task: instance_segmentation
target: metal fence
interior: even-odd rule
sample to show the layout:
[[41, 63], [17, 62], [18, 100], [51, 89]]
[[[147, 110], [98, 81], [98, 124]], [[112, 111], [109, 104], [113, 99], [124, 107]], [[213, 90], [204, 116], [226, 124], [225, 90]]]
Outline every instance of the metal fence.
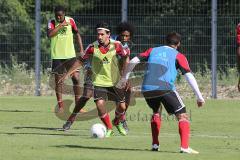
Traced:
[[[135, 46], [132, 52], [138, 53], [148, 48], [162, 44], [164, 36], [167, 32], [176, 31], [182, 34], [182, 52], [186, 55], [190, 62], [192, 69], [196, 70], [197, 66], [201, 64], [207, 64], [209, 68], [211, 65], [211, 1], [203, 0], [198, 1], [194, 0], [166, 1], [168, 0], [151, 0], [147, 1], [139, 0], [127, 0], [127, 20], [136, 26], [136, 32], [133, 39]], [[8, 17], [8, 15], [0, 14], [1, 19], [0, 48], [0, 60], [1, 64], [11, 64], [11, 55], [17, 58], [18, 63], [26, 62], [30, 67], [34, 67], [34, 15], [34, 9], [26, 21], [21, 19], [21, 17]], [[75, 19], [83, 37], [84, 46], [95, 40], [94, 28], [97, 22], [102, 21], [108, 22], [112, 27], [113, 35], [116, 25], [122, 20], [122, 0], [115, 1], [105, 0], [81, 0], [76, 4], [84, 7], [74, 13], [74, 8], [68, 8], [67, 14], [71, 16]], [[222, 1], [218, 0], [218, 15], [217, 24], [218, 42], [217, 40], [218, 51], [217, 56], [218, 68], [222, 68], [226, 66], [234, 67], [236, 63], [236, 57], [235, 28], [239, 20], [239, 15], [240, 1], [236, 0]], [[50, 67], [49, 41], [46, 37], [46, 28], [47, 20], [54, 17], [53, 13], [53, 9], [56, 4], [52, 1], [42, 0], [42, 15], [41, 44], [43, 46], [41, 55], [42, 55], [41, 63], [44, 68]], [[4, 5], [0, 5], [1, 9], [4, 10]], [[71, 7], [71, 1], [66, 2]], [[47, 3], [49, 5], [43, 5]]]
[[[134, 46], [131, 51], [136, 54], [149, 48], [160, 45], [164, 43], [164, 35], [171, 31], [178, 31], [182, 36], [182, 46], [181, 50], [187, 57], [190, 63], [191, 70], [195, 71], [203, 67], [207, 67], [211, 69], [211, 0], [174, 0], [172, 1], [164, 0], [74, 0], [63, 1], [67, 9], [67, 15], [71, 16], [75, 19], [83, 39], [84, 47], [96, 39], [94, 29], [97, 22], [102, 21], [107, 21], [111, 26], [114, 35], [116, 26], [122, 19], [122, 1], [127, 2], [127, 9], [124, 15], [128, 21], [135, 25], [136, 31], [133, 38]], [[0, 9], [3, 14], [0, 14], [0, 27], [1, 31], [0, 36], [0, 64], [3, 66], [9, 66], [13, 63], [12, 56], [16, 59], [17, 63], [26, 63], [29, 68], [34, 68], [35, 50], [35, 45], [34, 22], [35, 18], [34, 3], [27, 6], [27, 13], [21, 12], [24, 7], [23, 1], [19, 0], [15, 5], [16, 9], [9, 7], [12, 1], [0, 0]], [[240, 0], [218, 0], [217, 5], [217, 70], [224, 71], [227, 67], [236, 67], [236, 53], [235, 30], [236, 26], [240, 20]], [[53, 9], [57, 1], [53, 0], [41, 0], [41, 67], [42, 70], [51, 67], [49, 44], [49, 40], [46, 36], [46, 26], [49, 19], [54, 17]], [[19, 14], [24, 15], [24, 19], [20, 16], [14, 16]], [[7, 10], [10, 14], [5, 13]]]

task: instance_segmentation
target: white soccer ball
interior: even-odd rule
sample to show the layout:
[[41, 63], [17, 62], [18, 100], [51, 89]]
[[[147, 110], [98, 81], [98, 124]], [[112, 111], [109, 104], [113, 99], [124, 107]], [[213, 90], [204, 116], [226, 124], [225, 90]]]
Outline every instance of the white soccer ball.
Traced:
[[91, 137], [96, 138], [104, 138], [106, 134], [106, 127], [102, 124], [98, 123], [96, 124], [95, 124], [92, 126], [90, 132], [91, 130]]

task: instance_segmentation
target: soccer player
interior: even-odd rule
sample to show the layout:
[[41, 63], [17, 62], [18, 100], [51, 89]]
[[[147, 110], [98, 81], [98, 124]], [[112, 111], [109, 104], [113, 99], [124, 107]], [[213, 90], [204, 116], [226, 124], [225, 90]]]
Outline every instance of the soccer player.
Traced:
[[[85, 75], [84, 85], [83, 94], [77, 104], [76, 104], [72, 114], [70, 116], [66, 122], [63, 126], [63, 130], [69, 130], [71, 126], [74, 122], [80, 110], [85, 106], [87, 102], [93, 95], [93, 87], [91, 77], [91, 68], [89, 64], [90, 63], [85, 63], [86, 74]], [[117, 36], [116, 40], [117, 40], [121, 42], [126, 53], [129, 53], [126, 55], [126, 59], [123, 59], [127, 62], [125, 63], [129, 63], [130, 59], [130, 48], [132, 45], [131, 39], [133, 35], [135, 29], [133, 25], [127, 22], [122, 22], [117, 26], [116, 30]], [[125, 99], [126, 107], [125, 114], [130, 102], [131, 91], [131, 87], [129, 83], [128, 84], [124, 90], [125, 90]], [[126, 122], [126, 118], [124, 114], [124, 117], [121, 123], [122, 123], [124, 128], [125, 128], [126, 132], [129, 130]]]
[[[122, 65], [126, 66], [126, 60], [127, 50], [124, 50], [121, 43], [117, 41], [110, 39], [110, 30], [108, 24], [103, 22], [96, 25], [97, 37], [97, 41], [96, 41], [89, 45], [84, 56], [79, 58], [90, 63], [91, 70], [92, 74], [91, 77], [94, 88], [94, 100], [96, 104], [98, 110], [98, 114], [100, 118], [105, 125], [107, 129], [106, 137], [109, 137], [115, 135], [112, 129], [112, 125], [109, 114], [108, 114], [106, 109], [105, 104], [107, 100], [111, 100], [115, 101], [118, 105], [116, 106], [115, 115], [113, 122], [116, 127], [121, 135], [126, 135], [127, 133], [123, 127], [122, 123], [119, 123], [123, 120], [125, 113], [125, 101], [124, 90], [116, 88], [115, 86], [120, 79], [120, 75], [121, 71], [120, 70], [119, 63], [120, 59], [123, 59], [123, 63]], [[69, 74], [75, 69], [80, 66], [74, 64], [68, 73]]]
[[121, 79], [117, 85], [118, 88], [122, 88], [125, 84], [128, 78], [130, 73], [134, 66], [142, 61], [147, 61], [147, 66], [145, 71], [144, 78], [142, 86], [142, 92], [145, 99], [150, 108], [153, 110], [153, 113], [151, 121], [152, 141], [152, 151], [159, 151], [159, 142], [158, 138], [160, 130], [161, 122], [161, 116], [159, 113], [160, 106], [162, 103], [166, 110], [170, 114], [174, 114], [178, 120], [179, 131], [181, 142], [180, 152], [194, 154], [198, 154], [198, 152], [194, 150], [189, 147], [190, 125], [188, 115], [187, 115], [185, 106], [182, 101], [176, 89], [174, 84], [177, 74], [177, 69], [179, 69], [185, 77], [188, 83], [193, 90], [197, 98], [197, 103], [198, 107], [202, 107], [205, 102], [200, 91], [199, 90], [198, 85], [189, 67], [188, 62], [185, 56], [177, 50], [180, 46], [180, 36], [177, 32], [173, 32], [166, 35], [165, 41], [167, 45], [159, 47], [151, 48], [135, 57], [131, 60], [124, 73]]
[[[120, 41], [125, 49], [125, 50], [129, 50], [127, 52], [129, 53], [126, 58], [126, 62], [129, 63], [130, 59], [130, 49], [132, 46], [132, 37], [134, 33], [135, 29], [135, 27], [131, 24], [128, 22], [122, 22], [117, 26], [116, 31], [117, 35], [118, 35], [116, 40]], [[125, 115], [130, 103], [131, 92], [132, 92], [131, 86], [129, 82], [128, 82], [125, 88], [124, 87], [125, 93], [125, 98], [126, 106]], [[123, 123], [123, 126], [128, 133], [129, 129], [126, 121], [126, 116], [124, 116], [124, 118], [122, 122], [120, 123]]]
[[[61, 78], [62, 78], [64, 74], [72, 65], [76, 60], [76, 55], [73, 40], [73, 34], [74, 34], [81, 53], [83, 53], [83, 49], [82, 40], [77, 27], [73, 18], [65, 16], [65, 8], [62, 6], [56, 6], [54, 11], [55, 15], [55, 19], [53, 19], [49, 20], [47, 29], [47, 36], [50, 38], [51, 42], [51, 51], [52, 67], [52, 71], [55, 77], [55, 90], [58, 103], [58, 111], [62, 112], [63, 110], [63, 101], [62, 96], [63, 86], [63, 82], [59, 83], [58, 83]], [[76, 104], [80, 97], [80, 91], [79, 72], [77, 71], [72, 73], [71, 77], [73, 84], [73, 88], [75, 96], [75, 102]]]
[[237, 65], [238, 69], [239, 76], [238, 85], [238, 89], [240, 93], [240, 22], [237, 26], [237, 63], [238, 67]]

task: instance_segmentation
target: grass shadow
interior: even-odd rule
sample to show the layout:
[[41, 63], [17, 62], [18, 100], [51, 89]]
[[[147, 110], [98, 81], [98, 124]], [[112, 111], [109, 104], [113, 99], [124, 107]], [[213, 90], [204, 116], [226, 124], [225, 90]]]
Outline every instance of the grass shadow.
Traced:
[[[18, 132], [0, 132], [1, 135], [33, 135], [48, 136], [75, 136], [73, 137], [78, 136], [79, 138], [79, 134], [70, 134], [62, 133], [64, 134], [50, 133], [32, 133]], [[87, 135], [81, 135], [81, 137], [85, 137], [86, 136], [87, 138]]]
[[154, 152], [148, 149], [138, 149], [134, 148], [136, 149], [132, 148], [121, 148], [105, 147], [99, 147], [91, 146], [75, 145], [57, 145], [59, 146], [55, 146], [53, 147], [62, 148], [75, 148], [86, 149], [101, 150], [108, 150], [123, 151], [144, 151], [156, 153], [162, 152], [167, 153], [180, 153], [178, 152], [168, 151], [164, 151]]
[[31, 129], [44, 130], [48, 130], [59, 131], [63, 131], [63, 129], [62, 128], [58, 128], [46, 127], [33, 127], [29, 126], [31, 127], [25, 126], [21, 127], [13, 127], [13, 129]]
[[[77, 131], [80, 129], [73, 129], [66, 131], [63, 130], [63, 128], [58, 128], [46, 127], [42, 127], [28, 126], [15, 126], [17, 127], [13, 127], [13, 129], [31, 129], [42, 130], [57, 131], [61, 131], [66, 133], [69, 132], [73, 131]], [[81, 131], [89, 131], [89, 129], [81, 129]]]
[[39, 112], [41, 111], [37, 111], [23, 110], [0, 110], [0, 112], [27, 112], [25, 113], [32, 112]]

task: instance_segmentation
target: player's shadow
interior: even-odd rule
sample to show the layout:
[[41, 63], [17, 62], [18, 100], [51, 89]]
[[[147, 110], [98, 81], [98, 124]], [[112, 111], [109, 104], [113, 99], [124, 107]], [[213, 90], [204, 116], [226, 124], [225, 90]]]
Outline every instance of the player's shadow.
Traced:
[[39, 111], [24, 110], [5, 110], [1, 109], [0, 112], [26, 112], [24, 113], [33, 112], [41, 112]]
[[[62, 148], [79, 148], [84, 149], [103, 150], [111, 150], [122, 151], [120, 150], [125, 151], [149, 151], [154, 153], [158, 153], [147, 149], [142, 149], [126, 148], [121, 148], [105, 147], [99, 147], [91, 146], [75, 145], [58, 145], [53, 147]], [[158, 152], [171, 153], [178, 153], [180, 152], [168, 151], [160, 151]]]
[[[22, 126], [20, 127], [16, 126], [18, 127], [13, 127], [13, 129], [31, 129], [42, 130], [57, 131], [65, 131], [61, 128], [57, 128], [47, 127], [41, 127], [27, 126]], [[80, 129], [83, 130], [88, 130], [86, 129]], [[70, 129], [73, 130], [75, 129]]]
[[29, 126], [31, 127], [27, 126], [22, 126], [20, 127], [16, 126], [18, 127], [13, 127], [13, 129], [31, 129], [44, 130], [48, 130], [61, 131], [62, 129], [63, 128], [58, 128], [44, 127], [39, 127]]
[[[64, 136], [74, 137], [78, 136], [79, 138], [79, 134], [71, 134], [67, 133], [69, 134], [65, 133], [60, 134], [56, 133], [32, 133], [18, 132], [0, 132], [0, 135], [33, 135], [48, 136], [62, 136], [66, 137]], [[81, 137], [85, 137], [89, 135], [81, 135]]]

